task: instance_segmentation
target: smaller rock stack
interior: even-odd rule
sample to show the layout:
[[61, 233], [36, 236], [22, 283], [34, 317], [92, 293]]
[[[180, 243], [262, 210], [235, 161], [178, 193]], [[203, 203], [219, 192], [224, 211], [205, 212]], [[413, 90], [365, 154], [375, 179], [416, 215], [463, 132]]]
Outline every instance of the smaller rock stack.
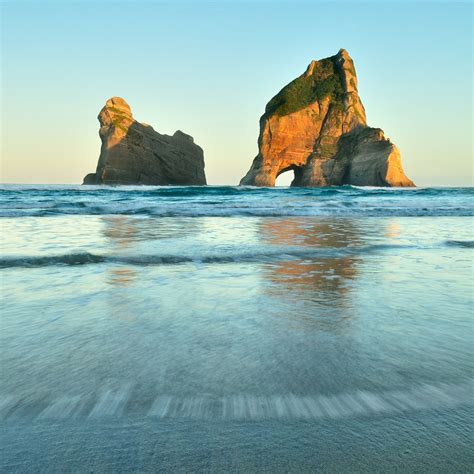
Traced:
[[192, 137], [178, 130], [172, 136], [159, 134], [151, 126], [137, 122], [133, 117], [130, 107], [125, 100], [119, 97], [113, 97], [106, 102], [98, 116], [100, 127], [99, 133], [102, 143], [101, 150], [96, 171], [85, 176], [83, 184], [141, 185], [206, 185], [203, 151], [194, 141]]

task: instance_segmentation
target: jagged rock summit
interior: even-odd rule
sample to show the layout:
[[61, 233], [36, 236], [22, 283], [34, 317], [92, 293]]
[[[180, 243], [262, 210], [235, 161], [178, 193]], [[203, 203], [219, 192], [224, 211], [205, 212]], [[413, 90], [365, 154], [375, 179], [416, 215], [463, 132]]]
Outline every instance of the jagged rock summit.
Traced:
[[368, 127], [364, 108], [358, 94], [356, 73], [353, 62], [346, 50], [341, 49], [337, 55], [310, 63], [305, 72], [286, 86], [267, 104], [264, 115], [260, 118], [260, 132], [258, 140], [259, 152], [246, 176], [241, 180], [240, 185], [274, 186], [277, 176], [289, 170], [294, 170], [295, 177], [291, 186], [325, 186], [346, 184], [364, 186], [414, 186], [413, 182], [404, 174], [398, 149], [384, 134], [381, 129]]
[[155, 185], [206, 185], [203, 151], [194, 141], [192, 137], [178, 130], [172, 136], [159, 134], [151, 126], [138, 122], [133, 118], [131, 110], [126, 101], [119, 97], [113, 97], [107, 101], [98, 116], [100, 127], [99, 133], [102, 143], [100, 155], [95, 173], [91, 173], [85, 176], [83, 184], [132, 184]]

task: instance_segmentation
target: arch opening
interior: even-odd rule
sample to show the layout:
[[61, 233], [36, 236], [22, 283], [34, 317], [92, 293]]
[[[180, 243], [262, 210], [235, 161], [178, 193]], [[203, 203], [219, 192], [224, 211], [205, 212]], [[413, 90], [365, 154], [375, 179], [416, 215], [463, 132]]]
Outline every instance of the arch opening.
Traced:
[[301, 181], [302, 175], [302, 168], [295, 165], [293, 165], [279, 171], [276, 177], [275, 182], [275, 186], [278, 187], [299, 186]]

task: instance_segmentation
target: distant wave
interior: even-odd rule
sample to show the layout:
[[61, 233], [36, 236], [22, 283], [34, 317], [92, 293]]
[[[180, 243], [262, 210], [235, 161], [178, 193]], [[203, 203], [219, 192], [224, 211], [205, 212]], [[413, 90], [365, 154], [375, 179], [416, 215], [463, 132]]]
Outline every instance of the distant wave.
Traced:
[[105, 262], [107, 258], [102, 256], [84, 252], [85, 253], [70, 254], [46, 256], [38, 256], [6, 257], [0, 258], [0, 268], [23, 267], [41, 267], [59, 265], [63, 265], [67, 266], [93, 264]]
[[474, 188], [363, 188], [350, 186], [319, 188], [266, 188], [227, 186], [188, 187], [130, 186], [115, 187], [109, 186], [22, 186], [2, 185], [0, 189], [0, 217], [44, 217], [62, 215], [145, 215], [167, 217], [215, 217], [252, 216], [259, 217], [320, 216], [324, 217], [381, 216], [474, 216]]
[[73, 266], [106, 263], [125, 264], [138, 266], [157, 265], [169, 265], [186, 263], [190, 262], [199, 263], [267, 262], [297, 259], [326, 258], [334, 258], [403, 248], [407, 249], [416, 247], [400, 245], [369, 245], [369, 246], [334, 248], [323, 248], [279, 247], [266, 249], [238, 251], [233, 250], [191, 255], [176, 255], [168, 254], [158, 255], [154, 254], [148, 255], [99, 255], [86, 252], [46, 256], [13, 256], [0, 258], [0, 268], [24, 268], [54, 266]]
[[237, 208], [213, 209], [185, 208], [173, 210], [147, 207], [127, 208], [117, 208], [106, 206], [102, 207], [92, 207], [84, 209], [54, 209], [46, 210], [42, 209], [6, 210], [0, 210], [0, 218], [31, 217], [50, 217], [68, 215], [88, 215], [92, 216], [109, 215], [145, 215], [159, 217], [276, 217], [447, 217], [451, 216], [466, 217], [474, 217], [474, 210], [467, 208], [438, 208], [430, 209], [422, 208], [412, 209], [400, 207], [386, 209], [382, 208], [362, 209], [333, 208], [310, 209], [306, 208], [294, 209], [265, 209], [259, 208], [249, 209]]
[[455, 247], [468, 248], [474, 248], [474, 241], [461, 241], [453, 240], [450, 240], [446, 241], [446, 243], [447, 245]]

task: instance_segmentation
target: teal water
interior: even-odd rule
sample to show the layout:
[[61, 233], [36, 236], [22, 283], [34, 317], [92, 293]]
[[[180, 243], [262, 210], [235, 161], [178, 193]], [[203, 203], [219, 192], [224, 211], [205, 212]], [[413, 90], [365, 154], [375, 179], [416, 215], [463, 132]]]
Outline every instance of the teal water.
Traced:
[[310, 217], [325, 216], [330, 217], [341, 216], [472, 216], [474, 212], [472, 203], [474, 188], [377, 188], [348, 186], [320, 188], [259, 188], [244, 186], [189, 186], [185, 187], [173, 186], [166, 187], [158, 186], [90, 186], [0, 185], [0, 217], [50, 216], [65, 215], [139, 215], [178, 217], [217, 217], [248, 216], [271, 217], [296, 216]]
[[207, 471], [374, 471], [465, 472], [471, 470], [473, 349], [472, 189], [393, 190], [348, 188], [305, 189], [163, 188], [3, 187], [0, 194], [2, 310], [0, 340], [0, 414], [2, 431], [1, 471], [71, 470], [82, 471], [158, 470]]

